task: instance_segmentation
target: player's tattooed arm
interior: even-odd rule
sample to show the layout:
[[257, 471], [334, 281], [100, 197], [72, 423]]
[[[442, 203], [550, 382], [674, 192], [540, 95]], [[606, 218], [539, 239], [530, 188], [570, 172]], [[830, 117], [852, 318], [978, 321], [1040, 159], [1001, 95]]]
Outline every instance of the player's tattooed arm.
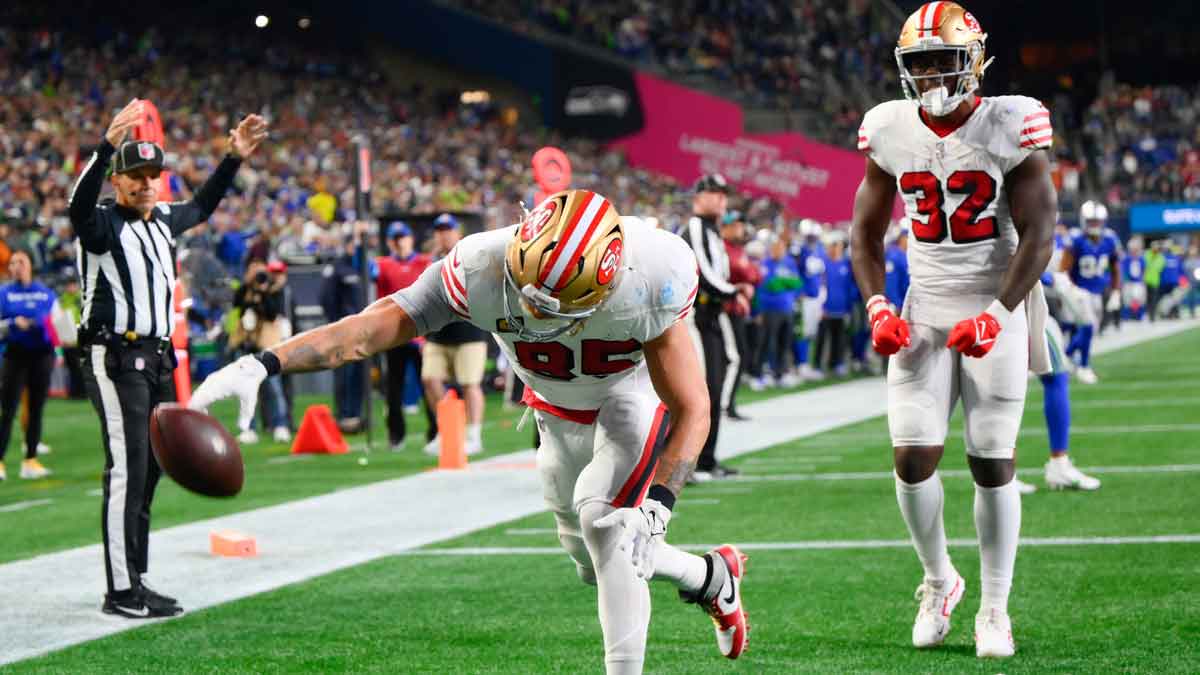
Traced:
[[886, 269], [884, 249], [884, 238], [890, 223], [896, 192], [895, 178], [883, 170], [871, 159], [867, 157], [865, 175], [856, 193], [853, 208], [853, 224], [850, 231], [851, 241], [850, 251], [853, 271], [863, 297], [867, 298], [884, 293]]
[[356, 361], [405, 343], [415, 337], [416, 329], [411, 317], [390, 298], [382, 298], [359, 313], [295, 336], [270, 350], [279, 360], [282, 372], [302, 372], [336, 368], [346, 363]]
[[677, 497], [693, 470], [709, 429], [709, 403], [707, 388], [693, 343], [683, 322], [676, 322], [660, 336], [644, 344], [644, 352], [651, 380], [656, 392], [668, 409], [671, 419], [671, 430], [660, 458], [653, 485], [664, 487]]
[[1010, 210], [1019, 238], [1018, 246], [1001, 281], [1000, 302], [1009, 310], [1015, 309], [1025, 298], [1044, 272], [1053, 253], [1053, 240], [1057, 209], [1057, 195], [1051, 178], [1049, 161], [1044, 151], [1037, 150], [1005, 176], [1005, 188], [1008, 193]]

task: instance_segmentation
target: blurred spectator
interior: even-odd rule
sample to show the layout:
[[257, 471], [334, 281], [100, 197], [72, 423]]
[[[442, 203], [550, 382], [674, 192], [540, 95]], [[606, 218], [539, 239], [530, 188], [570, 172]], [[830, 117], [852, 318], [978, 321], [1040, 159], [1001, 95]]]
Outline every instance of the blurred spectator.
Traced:
[[[352, 224], [351, 235], [344, 245], [342, 254], [325, 267], [321, 295], [321, 302], [327, 322], [334, 322], [362, 310], [366, 305], [366, 283], [361, 274], [362, 258], [365, 254], [363, 241], [370, 224], [364, 221], [358, 221]], [[335, 414], [340, 428], [347, 433], [356, 433], [362, 430], [363, 400], [366, 372], [364, 362], [358, 361], [333, 370], [335, 386]]]
[[787, 361], [794, 333], [794, 307], [804, 284], [793, 257], [788, 254], [786, 241], [778, 236], [774, 236], [768, 248], [768, 256], [763, 265], [764, 274], [755, 296], [763, 318], [763, 341], [761, 372], [764, 386], [774, 383], [784, 387], [796, 386], [797, 380], [789, 371]]
[[[430, 257], [415, 252], [413, 231], [405, 222], [397, 221], [388, 226], [387, 243], [390, 254], [376, 259], [377, 273], [376, 283], [377, 297], [383, 298], [411, 285], [430, 264]], [[404, 450], [406, 443], [406, 424], [404, 408], [404, 396], [407, 373], [411, 365], [419, 378], [422, 373], [421, 343], [417, 339], [406, 344], [389, 350], [386, 355], [386, 394], [388, 409], [388, 426], [390, 447], [394, 451]], [[427, 401], [425, 407], [431, 427], [437, 426]]]
[[845, 255], [846, 233], [835, 230], [826, 233], [826, 244], [827, 256], [825, 274], [825, 284], [827, 292], [815, 347], [814, 364], [818, 378], [823, 377], [827, 367], [837, 376], [845, 376], [848, 372], [844, 363], [848, 328], [847, 321], [857, 295], [857, 288], [850, 267], [849, 258]]
[[11, 436], [12, 428], [24, 391], [28, 393], [28, 422], [25, 433], [26, 453], [19, 472], [22, 479], [41, 479], [51, 474], [37, 459], [37, 449], [41, 439], [44, 409], [55, 359], [55, 346], [50, 325], [50, 314], [55, 301], [54, 291], [34, 280], [32, 260], [25, 250], [17, 250], [10, 255], [9, 265], [12, 282], [0, 288], [0, 329], [3, 333], [5, 346], [2, 381], [0, 385], [0, 481], [6, 477], [3, 461]]
[[[735, 374], [733, 378], [727, 378], [722, 395], [722, 405], [727, 416], [736, 420], [747, 419], [738, 412], [736, 404], [737, 385], [746, 371], [752, 356], [747, 334], [747, 324], [749, 317], [749, 308], [743, 303], [728, 301], [724, 309], [730, 323], [732, 335], [733, 355], [737, 357], [731, 366]], [[721, 229], [721, 235], [725, 245], [730, 267], [730, 284], [757, 287], [761, 281], [762, 272], [758, 264], [747, 257], [744, 246], [748, 230], [740, 212], [731, 211], [726, 214]]]
[[[422, 351], [423, 366], [421, 376], [428, 407], [435, 409], [437, 404], [445, 395], [447, 382], [454, 380], [461, 388], [467, 411], [466, 450], [468, 456], [482, 451], [481, 429], [484, 410], [484, 399], [481, 385], [487, 359], [488, 334], [466, 322], [454, 322], [427, 336]], [[434, 260], [448, 257], [463, 235], [460, 224], [454, 216], [443, 212], [433, 223], [435, 245]], [[436, 427], [432, 427], [435, 433], [425, 447], [425, 453], [437, 456], [440, 452], [440, 437], [436, 435]]]
[[[248, 264], [243, 282], [234, 295], [234, 307], [240, 311], [238, 331], [231, 339], [232, 346], [241, 353], [256, 353], [274, 346], [291, 336], [290, 323], [286, 313], [285, 291], [287, 283], [286, 267], [280, 263], [272, 263], [273, 267], [258, 261]], [[290, 420], [290, 405], [284, 393], [281, 375], [268, 378], [264, 381], [260, 398], [265, 407], [264, 411], [276, 442], [287, 442], [291, 441]], [[257, 443], [257, 434], [249, 427], [238, 438], [243, 443]]]

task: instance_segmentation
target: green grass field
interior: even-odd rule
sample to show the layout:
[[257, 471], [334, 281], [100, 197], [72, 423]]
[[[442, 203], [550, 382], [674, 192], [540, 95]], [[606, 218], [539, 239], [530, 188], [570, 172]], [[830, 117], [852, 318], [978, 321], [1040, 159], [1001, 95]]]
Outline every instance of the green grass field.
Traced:
[[[977, 661], [970, 633], [979, 596], [977, 551], [973, 545], [952, 547], [950, 555], [969, 585], [946, 647], [918, 653], [908, 645], [920, 568], [911, 547], [782, 549], [786, 543], [892, 541], [908, 538], [894, 500], [886, 422], [881, 417], [736, 459], [746, 479], [689, 487], [676, 509], [669, 537], [676, 544], [754, 543], [743, 595], [753, 626], [750, 651], [736, 663], [719, 658], [707, 617], [675, 599], [673, 589], [655, 583], [647, 673], [950, 672], [995, 673], [1198, 672], [1200, 660], [1200, 544], [1055, 545], [1021, 548], [1010, 608], [1019, 653], [1004, 663]], [[601, 672], [602, 651], [593, 590], [580, 584], [566, 555], [540, 552], [557, 544], [548, 514], [539, 514], [436, 545], [446, 555], [399, 555], [13, 665], [12, 672], [120, 672], [151, 669], [178, 672]], [[1138, 467], [1200, 464], [1200, 400], [1196, 393], [1200, 331], [1192, 331], [1095, 359], [1101, 385], [1073, 387], [1073, 454], [1079, 466]], [[1117, 537], [1200, 534], [1200, 478], [1195, 471], [1103, 472], [1103, 490], [1093, 494], [1041, 492], [1023, 499], [1023, 537]], [[90, 409], [55, 405], [49, 440], [57, 449], [48, 459], [61, 482], [42, 486], [12, 481], [0, 487], [0, 504], [49, 496], [52, 505], [0, 515], [8, 540], [2, 554], [5, 561], [95, 541], [97, 499], [84, 494], [98, 485], [99, 457]], [[166, 483], [155, 513], [158, 527], [268, 504], [419, 470], [431, 463], [417, 454], [376, 453], [368, 467], [357, 466], [353, 455], [282, 464], [267, 463], [285, 449], [268, 445], [247, 454], [247, 492], [236, 500], [202, 500]], [[1039, 484], [1047, 450], [1039, 384], [1032, 379], [1018, 456], [1024, 479]], [[971, 480], [955, 474], [946, 477], [946, 525], [950, 538], [973, 539]], [[528, 436], [510, 429], [517, 415], [495, 413], [486, 437], [490, 453], [528, 446]], [[952, 422], [943, 469], [964, 470], [960, 415]], [[462, 550], [477, 547], [530, 547], [527, 553], [479, 556]], [[830, 481], [820, 475], [864, 471], [866, 475]], [[72, 437], [91, 454], [69, 455]]]

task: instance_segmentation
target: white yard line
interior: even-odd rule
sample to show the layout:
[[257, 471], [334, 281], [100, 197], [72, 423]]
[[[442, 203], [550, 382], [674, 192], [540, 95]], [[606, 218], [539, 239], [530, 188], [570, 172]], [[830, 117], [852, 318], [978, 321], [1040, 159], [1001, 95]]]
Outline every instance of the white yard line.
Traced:
[[[532, 461], [533, 452], [526, 451], [473, 464], [470, 470], [454, 472], [434, 471], [156, 531], [152, 537], [153, 575], [157, 586], [178, 596], [184, 606], [193, 611], [253, 595], [383, 557], [463, 535], [544, 511], [540, 481], [535, 471], [512, 467]], [[20, 602], [0, 602], [0, 664], [17, 661], [143, 625], [107, 617], [98, 611], [104, 587], [101, 549], [97, 544], [0, 565], [0, 589], [38, 589], [36, 593], [23, 593]], [[880, 377], [836, 384], [743, 406], [752, 421], [723, 423], [718, 457], [733, 457], [876, 417], [886, 412], [886, 389]], [[259, 557], [248, 559], [220, 559], [208, 553], [208, 533], [218, 529], [240, 530], [257, 537]], [[1200, 324], [1194, 321], [1141, 326], [1100, 338], [1093, 351], [1099, 353], [1186, 330]]]
[[[1020, 539], [1020, 547], [1075, 546], [1107, 546], [1173, 544], [1200, 544], [1200, 534], [1173, 535], [1073, 537], [1033, 537]], [[910, 549], [913, 543], [908, 539], [890, 540], [826, 540], [783, 542], [754, 542], [736, 544], [742, 551], [851, 550], [889, 549], [893, 548]], [[402, 555], [429, 557], [466, 557], [520, 555], [562, 555], [562, 549], [558, 547], [460, 547], [456, 548], [425, 548], [402, 552]], [[707, 551], [717, 548], [718, 544], [675, 544], [680, 549], [696, 552]], [[947, 545], [953, 547], [976, 547], [979, 543], [973, 539], [949, 539]]]
[[[792, 482], [815, 481], [876, 480], [886, 479], [892, 480], [893, 471], [878, 471], [876, 472], [837, 472], [815, 473], [763, 474], [742, 474], [726, 480], [726, 482]], [[1080, 467], [1081, 471], [1090, 474], [1146, 474], [1169, 473], [1187, 473], [1200, 472], [1200, 464], [1179, 464], [1175, 465], [1139, 466]], [[938, 470], [943, 477], [969, 477], [971, 471], [964, 469]], [[1025, 477], [1041, 474], [1041, 468], [1018, 469], [1018, 474]]]
[[53, 503], [54, 499], [47, 498], [17, 502], [0, 507], [0, 511], [5, 513], [21, 511]]

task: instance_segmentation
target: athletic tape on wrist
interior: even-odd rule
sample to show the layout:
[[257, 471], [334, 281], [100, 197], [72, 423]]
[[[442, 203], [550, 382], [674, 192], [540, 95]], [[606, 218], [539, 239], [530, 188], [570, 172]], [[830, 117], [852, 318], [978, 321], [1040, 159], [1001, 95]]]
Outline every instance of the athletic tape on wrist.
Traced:
[[267, 349], [255, 355], [258, 360], [262, 363], [267, 372], [268, 376], [272, 376], [280, 374], [282, 369], [281, 364], [277, 356]]
[[656, 500], [669, 510], [673, 510], [676, 500], [676, 496], [666, 487], [662, 485], [652, 485], [647, 492], [647, 498]]

